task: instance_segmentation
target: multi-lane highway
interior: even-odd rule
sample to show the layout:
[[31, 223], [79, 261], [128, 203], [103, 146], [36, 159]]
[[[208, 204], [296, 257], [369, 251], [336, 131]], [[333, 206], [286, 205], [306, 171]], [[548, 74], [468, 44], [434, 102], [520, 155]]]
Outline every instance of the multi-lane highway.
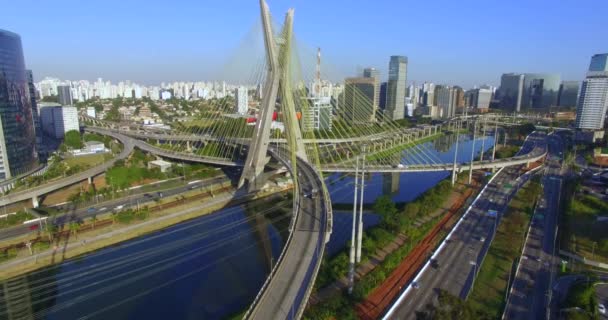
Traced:
[[544, 175], [542, 182], [544, 189], [544, 195], [535, 211], [526, 241], [505, 309], [504, 319], [541, 319], [550, 317], [550, 310], [551, 284], [557, 267], [558, 259], [554, 259], [554, 255], [562, 182], [563, 144], [560, 137], [555, 134], [548, 137], [549, 154], [546, 162]]
[[[230, 181], [226, 176], [207, 179], [182, 186], [168, 189], [161, 192], [142, 192], [134, 191], [134, 194], [118, 199], [106, 201], [83, 208], [73, 210], [66, 207], [60, 207], [66, 211], [56, 217], [54, 223], [57, 224], [62, 224], [71, 219], [78, 220], [109, 212], [118, 207], [125, 209], [133, 206], [137, 206], [138, 203], [143, 203], [153, 201], [160, 197], [167, 197], [183, 193], [193, 189], [202, 188], [221, 183]], [[35, 228], [37, 223], [31, 223], [26, 225], [20, 225], [0, 230], [0, 240], [3, 240], [23, 235], [32, 232], [38, 232], [32, 226]]]
[[[413, 283], [407, 286], [399, 298], [386, 314], [384, 319], [416, 319], [416, 313], [424, 310], [427, 304], [436, 302], [438, 289], [442, 289], [462, 298], [466, 298], [474, 282], [475, 277], [488, 250], [500, 217], [518, 188], [522, 186], [529, 175], [519, 177], [522, 166], [503, 168], [483, 190], [454, 228], [451, 234], [418, 274]], [[520, 152], [525, 153], [537, 147], [543, 148], [545, 138], [543, 134], [532, 134], [527, 140]]]

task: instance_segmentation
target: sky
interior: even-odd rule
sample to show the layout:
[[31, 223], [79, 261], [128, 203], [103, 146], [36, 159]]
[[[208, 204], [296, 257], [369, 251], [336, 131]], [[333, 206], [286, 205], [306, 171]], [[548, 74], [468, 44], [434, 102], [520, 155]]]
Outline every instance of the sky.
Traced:
[[[408, 82], [421, 83], [425, 81], [468, 87], [484, 84], [498, 85], [503, 72], [549, 72], [561, 74], [563, 80], [583, 80], [591, 55], [608, 51], [608, 36], [605, 15], [608, 10], [608, 0], [450, 0], [417, 1], [390, 0], [267, 0], [275, 21], [280, 24], [287, 9], [294, 8], [294, 29], [301, 61], [314, 59], [316, 48], [321, 47], [323, 76], [332, 80], [358, 75], [364, 67], [377, 67], [383, 80], [387, 78], [388, 61], [391, 54], [408, 56]], [[146, 84], [158, 84], [162, 81], [229, 80], [240, 75], [234, 72], [236, 65], [246, 65], [252, 74], [261, 55], [259, 48], [261, 42], [259, 4], [258, 0], [168, 0], [0, 0], [0, 28], [21, 34], [27, 67], [33, 70], [36, 81], [48, 76], [73, 80], [102, 78], [114, 81], [130, 80]], [[241, 83], [256, 78], [241, 71]]]

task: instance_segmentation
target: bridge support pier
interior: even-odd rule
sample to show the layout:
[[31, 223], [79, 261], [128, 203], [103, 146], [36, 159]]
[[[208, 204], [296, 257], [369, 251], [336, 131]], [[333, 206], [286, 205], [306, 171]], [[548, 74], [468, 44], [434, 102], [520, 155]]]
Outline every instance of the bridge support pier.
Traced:
[[38, 195], [37, 197], [36, 195], [32, 197], [32, 204], [34, 208], [38, 208], [39, 206], [39, 202]]
[[93, 184], [93, 178], [92, 177], [88, 177], [87, 180], [89, 185]]

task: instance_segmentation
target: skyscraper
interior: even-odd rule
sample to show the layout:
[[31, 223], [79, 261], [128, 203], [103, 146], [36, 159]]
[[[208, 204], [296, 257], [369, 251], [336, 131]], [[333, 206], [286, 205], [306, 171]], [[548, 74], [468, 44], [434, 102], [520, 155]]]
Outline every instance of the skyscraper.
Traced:
[[442, 117], [447, 119], [455, 116], [456, 104], [456, 92], [454, 88], [447, 86], [441, 85], [435, 86], [435, 94], [437, 102], [437, 106], [441, 109], [441, 113]]
[[522, 74], [508, 73], [501, 76], [501, 82], [499, 91], [499, 95], [501, 107], [508, 110], [517, 112], [521, 111], [524, 83], [524, 75]]
[[597, 54], [592, 57], [588, 72], [585, 80], [583, 81], [577, 107], [576, 126], [578, 129], [597, 130], [603, 129], [606, 114], [608, 107], [608, 53], [604, 54]]
[[559, 74], [538, 74], [526, 73], [524, 76], [524, 89], [522, 97], [522, 106], [525, 108], [545, 108], [553, 106], [557, 106], [558, 94], [561, 82]]
[[248, 110], [248, 91], [246, 87], [241, 86], [236, 89], [235, 95], [236, 97], [236, 108], [237, 113], [244, 115], [247, 114]]
[[7, 179], [27, 172], [35, 167], [37, 163], [37, 155], [35, 147], [35, 134], [32, 113], [31, 99], [20, 37], [16, 33], [0, 30], [0, 119], [2, 126], [0, 130], [0, 179]]
[[563, 107], [576, 107], [578, 97], [579, 89], [579, 81], [563, 81], [560, 86], [558, 98], [558, 106]]
[[26, 75], [28, 83], [28, 87], [30, 96], [32, 113], [32, 117], [36, 138], [36, 143], [39, 144], [42, 142], [42, 132], [39, 119], [39, 112], [36, 100], [36, 89], [34, 83], [33, 74], [31, 70], [26, 70]]
[[72, 106], [73, 104], [72, 94], [70, 86], [64, 85], [60, 85], [62, 86], [57, 86], [58, 100], [59, 103], [64, 106]]
[[407, 74], [407, 65], [408, 61], [406, 56], [391, 56], [389, 63], [389, 70], [387, 90], [387, 99], [385, 113], [386, 117], [393, 120], [403, 119], [404, 117], [406, 84]]
[[367, 78], [371, 78], [375, 79], [374, 90], [374, 97], [373, 102], [374, 110], [378, 110], [380, 103], [379, 101], [380, 97], [380, 80], [379, 71], [373, 67], [369, 67], [364, 69], [363, 73], [363, 77]]
[[375, 92], [375, 79], [371, 78], [360, 77], [358, 78], [349, 78], [345, 79], [345, 86], [340, 107], [340, 111], [344, 120], [351, 124], [368, 124], [374, 121], [376, 111], [374, 108], [373, 103]]

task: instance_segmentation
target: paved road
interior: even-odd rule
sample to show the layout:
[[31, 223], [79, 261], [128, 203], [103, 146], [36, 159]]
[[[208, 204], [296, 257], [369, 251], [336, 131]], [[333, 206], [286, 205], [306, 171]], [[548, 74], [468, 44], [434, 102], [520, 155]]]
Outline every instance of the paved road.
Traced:
[[[122, 205], [126, 208], [133, 206], [137, 206], [137, 202], [142, 203], [152, 201], [161, 196], [165, 197], [183, 193], [196, 188], [203, 187], [230, 181], [227, 177], [217, 177], [200, 181], [189, 185], [177, 187], [162, 191], [162, 196], [157, 192], [152, 192], [148, 193], [135, 191], [135, 193], [129, 196], [104, 202], [90, 206], [86, 208], [81, 208], [74, 211], [66, 207], [61, 207], [67, 212], [56, 217], [55, 224], [62, 224], [71, 219], [81, 220], [90, 217], [112, 211], [115, 208]], [[32, 232], [37, 232], [37, 230], [31, 230], [30, 227], [38, 225], [36, 223], [32, 223], [25, 225], [20, 225], [13, 227], [0, 230], [0, 240], [4, 240], [23, 235]]]
[[545, 166], [544, 176], [542, 182], [544, 189], [544, 194], [535, 212], [529, 232], [510, 293], [504, 315], [504, 319], [541, 319], [549, 317], [549, 301], [551, 284], [558, 265], [559, 259], [554, 258], [554, 251], [556, 238], [562, 180], [563, 146], [561, 139], [557, 136], [551, 134], [548, 138], [549, 153]]
[[[477, 200], [471, 206], [460, 223], [455, 226], [454, 230], [446, 244], [435, 254], [433, 263], [427, 264], [421, 271], [416, 280], [417, 288], [410, 286], [406, 287], [405, 295], [397, 306], [387, 314], [386, 318], [395, 319], [416, 319], [416, 313], [421, 311], [430, 303], [436, 303], [438, 289], [443, 289], [462, 298], [466, 298], [474, 282], [474, 277], [486, 254], [495, 231], [496, 219], [489, 215], [489, 210], [495, 210], [500, 216], [519, 187], [523, 184], [525, 177], [518, 177], [521, 166], [506, 168], [499, 172], [494, 179], [482, 192]], [[543, 144], [544, 138], [540, 133], [529, 137], [521, 151], [525, 152]]]
[[322, 183], [319, 176], [310, 165], [298, 158], [297, 168], [298, 172], [299, 196], [294, 205], [297, 210], [292, 222], [293, 226], [290, 237], [276, 267], [271, 274], [270, 281], [265, 284], [246, 316], [249, 319], [296, 319], [300, 317], [305, 307], [319, 267], [321, 262], [326, 241], [327, 221], [331, 219], [327, 200], [328, 194], [322, 187]]
[[[117, 160], [124, 159], [132, 152], [136, 142], [136, 140], [123, 136], [111, 133], [108, 134], [108, 135], [119, 140], [123, 145], [123, 149], [116, 157], [111, 160], [107, 161], [102, 164], [73, 175], [21, 191], [13, 192], [5, 196], [0, 197], [0, 206], [3, 206], [17, 202], [30, 199], [46, 194], [64, 187], [72, 185], [105, 172], [108, 168], [112, 167]], [[103, 134], [103, 130], [94, 130], [89, 131]]]

